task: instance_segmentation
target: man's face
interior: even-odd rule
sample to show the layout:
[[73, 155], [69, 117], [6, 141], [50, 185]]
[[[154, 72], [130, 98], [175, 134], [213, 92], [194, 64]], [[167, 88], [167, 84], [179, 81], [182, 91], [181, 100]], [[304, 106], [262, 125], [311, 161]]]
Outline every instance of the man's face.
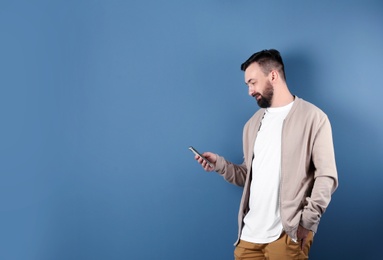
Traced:
[[248, 68], [245, 71], [245, 82], [248, 87], [249, 95], [255, 98], [258, 104], [262, 108], [266, 108], [271, 106], [274, 92], [274, 89], [268, 77], [264, 73], [258, 64], [259, 63], [253, 62], [255, 63], [250, 64]]

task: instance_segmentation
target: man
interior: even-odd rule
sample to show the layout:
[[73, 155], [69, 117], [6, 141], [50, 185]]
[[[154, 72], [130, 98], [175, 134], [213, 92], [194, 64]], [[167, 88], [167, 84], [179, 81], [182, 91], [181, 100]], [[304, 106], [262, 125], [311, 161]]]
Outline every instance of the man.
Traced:
[[214, 165], [210, 166], [198, 155], [194, 157], [206, 171], [216, 171], [229, 182], [244, 187], [238, 218], [239, 230], [234, 253], [236, 259], [268, 259], [272, 260], [295, 259], [308, 259], [309, 250], [313, 240], [313, 235], [317, 230], [320, 219], [331, 199], [332, 194], [338, 186], [338, 181], [330, 123], [325, 113], [315, 106], [291, 94], [288, 88], [282, 58], [277, 50], [272, 49], [257, 52], [241, 65], [250, 96], [255, 98], [261, 108], [252, 116], [246, 124], [243, 131], [243, 144], [244, 162], [240, 165], [233, 164], [217, 154], [206, 152], [201, 154]]

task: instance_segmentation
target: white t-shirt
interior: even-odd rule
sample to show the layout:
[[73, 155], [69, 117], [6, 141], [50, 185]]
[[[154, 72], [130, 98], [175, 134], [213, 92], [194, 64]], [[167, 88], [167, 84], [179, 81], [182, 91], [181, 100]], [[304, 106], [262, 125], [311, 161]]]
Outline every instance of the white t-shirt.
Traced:
[[279, 197], [279, 193], [281, 165], [281, 139], [283, 123], [293, 104], [293, 102], [285, 106], [273, 108], [267, 108], [261, 123], [261, 126], [258, 132], [254, 147], [254, 158], [252, 164], [252, 179], [250, 188], [249, 211], [244, 219], [244, 226], [242, 232], [241, 239], [249, 242], [262, 244], [273, 242], [279, 238], [283, 229], [280, 216]]

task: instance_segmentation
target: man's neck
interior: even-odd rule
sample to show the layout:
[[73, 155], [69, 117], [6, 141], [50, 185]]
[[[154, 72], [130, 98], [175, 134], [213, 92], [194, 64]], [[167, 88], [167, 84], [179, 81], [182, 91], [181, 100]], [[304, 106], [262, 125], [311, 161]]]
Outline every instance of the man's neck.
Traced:
[[284, 95], [281, 95], [277, 98], [275, 98], [275, 95], [272, 101], [271, 107], [280, 107], [285, 106], [289, 104], [294, 101], [295, 97], [289, 92]]
[[286, 83], [287, 82], [282, 81], [284, 82], [278, 81], [280, 82], [276, 82], [274, 86], [273, 85], [274, 93], [270, 107], [280, 107], [285, 106], [289, 104], [294, 101], [295, 97], [291, 94]]

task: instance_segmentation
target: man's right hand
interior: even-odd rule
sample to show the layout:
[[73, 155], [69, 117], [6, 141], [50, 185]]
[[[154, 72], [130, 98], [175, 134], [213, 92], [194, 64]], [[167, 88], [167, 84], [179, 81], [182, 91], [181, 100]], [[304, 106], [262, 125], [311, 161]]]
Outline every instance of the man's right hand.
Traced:
[[217, 160], [217, 155], [213, 153], [209, 152], [206, 152], [201, 155], [205, 157], [205, 158], [209, 160], [209, 162], [213, 164], [214, 166], [214, 167], [209, 166], [209, 164], [205, 161], [198, 155], [195, 156], [195, 158], [201, 165], [204, 169], [205, 171], [210, 172], [214, 170], [215, 169], [215, 164]]

